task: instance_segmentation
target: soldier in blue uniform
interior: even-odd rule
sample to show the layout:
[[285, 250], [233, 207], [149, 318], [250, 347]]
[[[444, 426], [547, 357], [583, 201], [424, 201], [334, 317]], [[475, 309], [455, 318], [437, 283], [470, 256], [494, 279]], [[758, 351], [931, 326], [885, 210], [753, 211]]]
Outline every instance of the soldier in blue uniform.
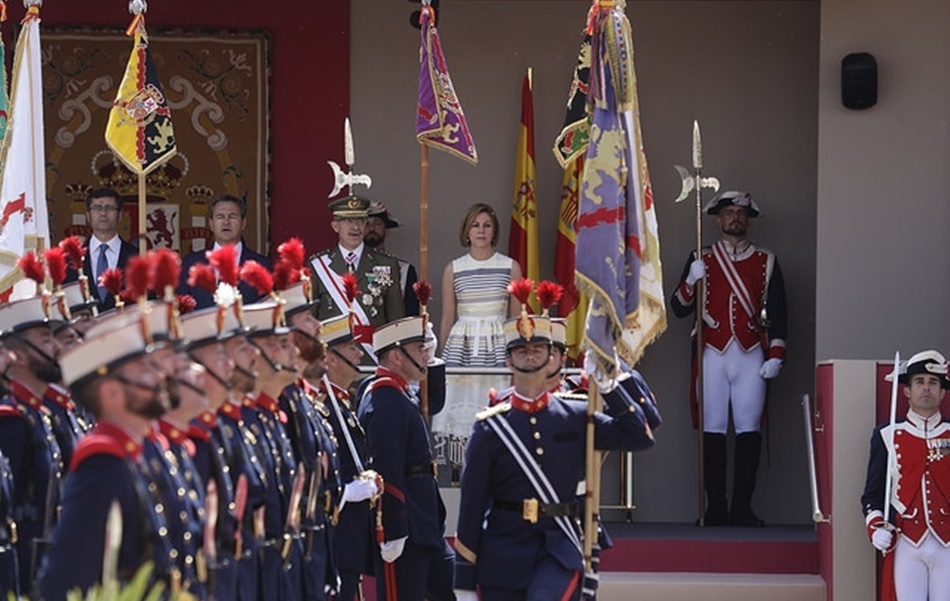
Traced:
[[254, 399], [246, 396], [241, 415], [256, 440], [255, 451], [263, 467], [265, 486], [264, 538], [261, 553], [261, 586], [262, 598], [280, 601], [294, 601], [302, 598], [304, 588], [302, 567], [303, 551], [299, 527], [300, 500], [294, 493], [298, 467], [286, 429], [288, 416], [281, 410], [277, 399], [284, 388], [295, 380], [298, 351], [292, 342], [278, 303], [272, 301], [246, 306], [245, 311], [245, 323], [251, 327], [250, 341], [260, 352]]
[[[550, 393], [548, 378], [554, 366], [549, 317], [523, 315], [505, 323], [508, 365], [512, 368], [514, 387], [500, 402], [478, 415], [466, 453], [456, 548], [456, 593], [459, 600], [474, 600], [478, 589], [483, 600], [580, 599], [583, 573], [582, 534], [578, 521], [583, 506], [576, 500], [585, 478], [586, 402], [562, 399]], [[608, 383], [603, 390], [605, 403], [613, 416], [595, 414], [595, 446], [599, 449], [642, 450], [655, 444], [644, 411], [626, 395], [615, 394], [616, 383]]]
[[[339, 579], [332, 525], [333, 517], [342, 497], [337, 442], [326, 419], [326, 411], [316, 400], [316, 392], [301, 376], [285, 388], [278, 399], [281, 410], [289, 417], [286, 428], [297, 463], [305, 467], [307, 476], [300, 526], [304, 534], [304, 598], [310, 601], [325, 601], [330, 594], [336, 595], [339, 587]], [[284, 305], [286, 319], [293, 329], [292, 337], [299, 353], [299, 373], [303, 373], [308, 365], [322, 358], [321, 323], [312, 315], [311, 310], [315, 304], [311, 297], [310, 279], [304, 274], [303, 280], [280, 292]]]
[[34, 548], [42, 550], [54, 523], [63, 472], [62, 453], [54, 431], [52, 416], [42, 399], [48, 384], [62, 380], [62, 372], [57, 358], [60, 348], [51, 331], [44, 299], [38, 296], [5, 304], [0, 309], [0, 339], [13, 356], [6, 373], [10, 380], [10, 394], [4, 403], [7, 407], [0, 412], [0, 449], [9, 462], [15, 485], [11, 508], [12, 516], [17, 525], [16, 547], [19, 561], [19, 578], [22, 592], [29, 593], [39, 557], [34, 557]]
[[317, 401], [327, 417], [339, 446], [340, 479], [347, 484], [343, 496], [345, 502], [339, 514], [335, 538], [341, 581], [339, 600], [352, 601], [356, 598], [362, 574], [372, 574], [374, 565], [373, 524], [371, 513], [372, 498], [378, 494], [376, 474], [366, 468], [369, 457], [365, 432], [357, 418], [348, 390], [359, 374], [358, 366], [363, 353], [357, 338], [353, 336], [348, 317], [344, 316], [323, 323], [322, 336], [327, 346], [326, 357], [326, 375], [320, 383]]
[[[187, 342], [186, 349], [191, 359], [205, 368], [205, 388], [210, 408], [188, 424], [188, 437], [194, 448], [193, 461], [201, 480], [206, 483], [215, 482], [217, 498], [217, 515], [205, 517], [213, 521], [213, 528], [206, 528], [203, 539], [208, 572], [208, 586], [209, 598], [218, 601], [236, 600], [240, 598], [237, 587], [238, 577], [236, 551], [238, 527], [234, 489], [231, 478], [231, 462], [239, 459], [218, 426], [216, 412], [228, 400], [234, 371], [234, 361], [226, 354], [222, 341], [239, 332], [241, 328], [235, 312], [228, 307], [208, 309], [182, 316], [183, 331]], [[243, 471], [239, 463], [233, 469], [239, 476]], [[253, 598], [247, 594], [242, 598]]]
[[238, 601], [257, 601], [260, 597], [260, 569], [259, 548], [264, 536], [263, 523], [257, 518], [263, 510], [266, 494], [265, 470], [261, 459], [257, 454], [257, 440], [244, 421], [242, 410], [246, 395], [253, 393], [256, 383], [260, 351], [250, 343], [243, 333], [238, 333], [223, 343], [227, 356], [233, 360], [234, 366], [229, 399], [218, 409], [216, 419], [233, 484], [236, 488], [242, 475], [246, 483], [246, 498], [242, 512], [236, 514], [239, 525], [236, 541], [235, 555], [238, 559]]
[[20, 595], [17, 552], [14, 544], [16, 539], [16, 525], [12, 515], [12, 505], [14, 490], [13, 475], [5, 456], [0, 451], [0, 595], [5, 599], [11, 596], [16, 600]]
[[62, 601], [72, 589], [87, 590], [102, 578], [107, 519], [111, 505], [118, 502], [122, 524], [121, 539], [117, 552], [116, 574], [119, 581], [128, 581], [146, 561], [154, 562], [153, 579], [169, 585], [173, 551], [170, 545], [162, 500], [151, 489], [142, 465], [142, 443], [151, 430], [151, 424], [169, 408], [169, 399], [165, 376], [148, 358], [153, 346], [148, 324], [139, 319], [129, 319], [96, 336], [90, 336], [83, 345], [63, 354], [61, 360], [64, 380], [71, 388], [73, 398], [96, 415], [97, 424], [76, 448], [63, 496], [61, 517], [39, 575], [39, 591], [45, 601]]
[[454, 553], [444, 539], [445, 510], [435, 477], [429, 440], [429, 431], [419, 407], [419, 401], [410, 391], [410, 382], [421, 380], [426, 374], [427, 357], [425, 320], [420, 316], [391, 321], [373, 334], [373, 346], [381, 364], [359, 407], [359, 419], [366, 432], [372, 467], [384, 479], [379, 556], [375, 559], [378, 597], [381, 601], [442, 601], [454, 598], [453, 587]]

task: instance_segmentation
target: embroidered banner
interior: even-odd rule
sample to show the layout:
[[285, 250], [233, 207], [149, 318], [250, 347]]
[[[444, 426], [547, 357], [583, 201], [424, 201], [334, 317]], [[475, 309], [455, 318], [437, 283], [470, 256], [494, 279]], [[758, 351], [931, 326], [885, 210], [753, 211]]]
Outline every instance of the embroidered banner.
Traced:
[[[212, 238], [207, 215], [209, 201], [224, 193], [246, 198], [248, 205], [246, 240], [251, 247], [266, 254], [270, 177], [269, 138], [269, 38], [266, 32], [191, 32], [150, 30], [150, 51], [160, 76], [164, 94], [175, 119], [176, 156], [147, 175], [147, 236], [150, 246], [169, 247], [185, 253], [206, 247]], [[101, 31], [86, 29], [45, 29], [42, 42], [44, 92], [47, 133], [47, 181], [52, 237], [57, 240], [66, 235], [89, 235], [84, 200], [90, 188], [114, 187], [125, 199], [119, 234], [128, 239], [138, 237], [137, 176], [111, 154], [102, 136], [128, 60], [130, 39], [123, 31]]]

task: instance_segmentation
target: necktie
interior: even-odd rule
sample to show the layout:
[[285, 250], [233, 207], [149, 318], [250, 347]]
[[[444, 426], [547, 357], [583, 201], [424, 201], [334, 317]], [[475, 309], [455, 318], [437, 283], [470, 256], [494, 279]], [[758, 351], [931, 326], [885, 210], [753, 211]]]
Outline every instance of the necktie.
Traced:
[[356, 258], [356, 254], [351, 251], [347, 253], [346, 259], [347, 267], [348, 271], [352, 272], [355, 271]]
[[96, 281], [99, 298], [101, 303], [106, 299], [107, 295], [106, 289], [101, 282], [102, 275], [108, 270], [108, 262], [106, 254], [108, 247], [106, 244], [100, 244], [98, 251], [98, 255], [96, 269]]

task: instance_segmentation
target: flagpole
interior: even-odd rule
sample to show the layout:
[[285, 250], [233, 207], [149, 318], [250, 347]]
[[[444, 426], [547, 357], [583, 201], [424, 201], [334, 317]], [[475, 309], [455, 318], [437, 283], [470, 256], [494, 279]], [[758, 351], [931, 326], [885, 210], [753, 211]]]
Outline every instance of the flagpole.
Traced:
[[[420, 205], [420, 266], [419, 281], [428, 282], [428, 237], [427, 233], [428, 223], [428, 182], [429, 160], [429, 151], [427, 143], [422, 143], [420, 161], [421, 184]], [[428, 383], [428, 377], [421, 379], [420, 386], [420, 407], [425, 421], [429, 424]], [[427, 324], [423, 324], [424, 330]]]
[[138, 210], [139, 252], [140, 256], [145, 257], [147, 253], [146, 218], [146, 177], [141, 171], [138, 175]]

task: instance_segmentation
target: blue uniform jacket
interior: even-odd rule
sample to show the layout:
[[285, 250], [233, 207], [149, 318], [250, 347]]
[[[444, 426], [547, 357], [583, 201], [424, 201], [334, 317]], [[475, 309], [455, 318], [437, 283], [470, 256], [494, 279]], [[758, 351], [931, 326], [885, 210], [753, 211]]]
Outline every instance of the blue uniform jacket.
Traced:
[[[554, 558], [567, 570], [583, 570], [582, 554], [551, 518], [543, 516], [534, 524], [524, 520], [520, 510], [523, 500], [539, 496], [514, 457], [489, 424], [488, 419], [506, 420], [556, 490], [558, 503], [575, 502], [578, 492], [578, 484], [585, 479], [585, 438], [587, 419], [585, 402], [562, 399], [546, 393], [544, 400], [523, 403], [511, 392], [509, 397], [479, 415], [468, 444], [461, 484], [462, 492], [456, 546], [456, 588], [474, 591], [476, 584], [505, 589], [523, 589], [528, 585], [537, 559], [545, 552]], [[595, 448], [603, 450], [641, 450], [653, 446], [654, 440], [644, 414], [637, 403], [615, 390], [604, 399], [613, 417], [599, 413], [595, 415]], [[533, 411], [512, 408], [534, 404]]]
[[47, 508], [55, 508], [59, 502], [58, 498], [46, 499], [50, 491], [58, 497], [64, 468], [60, 449], [52, 428], [52, 420], [49, 411], [38, 398], [18, 382], [14, 381], [11, 387], [11, 394], [7, 406], [0, 409], [0, 451], [7, 457], [14, 480], [14, 498], [12, 506], [12, 515], [18, 526], [18, 539], [15, 545], [18, 553], [20, 582], [24, 593], [29, 593], [30, 584], [33, 580], [31, 569], [34, 565], [34, 540], [44, 538], [47, 521], [54, 523], [46, 518]]
[[[362, 573], [373, 574], [373, 557], [374, 523], [368, 500], [356, 503], [348, 502], [340, 513], [336, 530], [337, 554], [340, 567]], [[361, 464], [365, 470], [368, 464], [368, 449], [366, 435], [356, 415], [350, 408], [348, 392], [334, 385], [334, 391], [343, 421], [343, 424], [330, 404], [330, 399], [321, 386], [319, 398], [324, 406], [329, 408], [327, 419], [332, 428], [339, 447], [340, 471], [342, 482], [348, 483], [354, 480], [360, 472], [346, 441], [346, 433], [348, 432]]]
[[39, 590], [44, 601], [63, 601], [70, 590], [78, 588], [84, 591], [101, 579], [108, 512], [113, 502], [118, 501], [122, 516], [122, 537], [118, 557], [117, 573], [120, 581], [130, 580], [145, 561], [155, 561], [153, 579], [164, 579], [169, 571], [171, 547], [167, 538], [164, 514], [155, 511], [162, 503], [148, 491], [148, 481], [143, 475], [139, 462], [142, 446], [122, 429], [106, 422], [100, 422], [77, 446], [63, 495], [62, 515], [39, 573]]
[[408, 536], [409, 543], [440, 549], [444, 547], [444, 532], [445, 510], [431, 467], [433, 459], [429, 442], [429, 431], [421, 413], [417, 400], [409, 391], [408, 383], [395, 373], [380, 366], [359, 407], [359, 419], [365, 429], [371, 458], [371, 467], [381, 474], [386, 484], [382, 498], [384, 536], [386, 542]]

